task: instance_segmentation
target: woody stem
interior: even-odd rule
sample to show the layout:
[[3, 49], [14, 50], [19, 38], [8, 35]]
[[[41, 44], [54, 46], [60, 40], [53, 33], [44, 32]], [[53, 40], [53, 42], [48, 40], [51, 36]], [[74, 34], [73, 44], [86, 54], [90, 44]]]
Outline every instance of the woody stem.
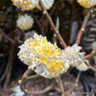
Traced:
[[60, 88], [62, 95], [63, 96], [64, 96], [64, 88], [62, 82], [60, 75], [56, 78], [56, 81], [58, 85]]

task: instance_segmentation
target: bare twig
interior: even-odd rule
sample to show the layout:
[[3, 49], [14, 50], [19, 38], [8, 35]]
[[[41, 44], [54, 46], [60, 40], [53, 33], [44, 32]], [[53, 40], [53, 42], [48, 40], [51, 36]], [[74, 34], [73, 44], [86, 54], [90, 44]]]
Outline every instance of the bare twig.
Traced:
[[[93, 58], [92, 57], [96, 55], [96, 50], [94, 51], [93, 51], [89, 54], [84, 57], [84, 58], [89, 60]], [[92, 67], [89, 63], [87, 64], [90, 69], [96, 72], [96, 68]]]
[[53, 30], [57, 36], [60, 42], [60, 43], [63, 47], [64, 48], [68, 46], [66, 44], [59, 32], [56, 28], [52, 20], [47, 11], [42, 3], [42, 1], [40, 0], [40, 5], [43, 11], [43, 12], [48, 20]]
[[30, 79], [33, 79], [38, 77], [38, 75], [34, 75], [29, 77], [27, 76], [30, 75], [32, 72], [32, 70], [28, 69], [24, 74], [22, 77], [21, 81], [20, 82], [20, 87], [22, 90], [23, 91], [29, 95], [35, 95], [42, 94], [47, 92], [53, 88], [54, 82], [50, 85], [48, 86], [44, 89], [40, 91], [30, 91], [27, 89], [25, 89], [27, 88], [23, 86], [26, 86], [26, 82]]
[[91, 66], [88, 67], [95, 72], [96, 72], [96, 68], [95, 68]]
[[10, 51], [9, 58], [7, 66], [8, 67], [6, 75], [6, 80], [4, 84], [4, 87], [6, 87], [6, 86], [9, 82], [11, 74], [12, 67], [14, 58], [14, 54], [15, 46], [16, 45], [12, 44], [10, 46]]
[[[52, 6], [51, 12], [49, 14], [51, 17], [54, 12], [55, 8], [53, 7]], [[47, 25], [46, 24], [48, 20], [47, 18], [45, 21], [44, 19], [43, 25]]]
[[92, 51], [91, 53], [85, 56], [85, 60], [86, 59], [90, 60], [92, 57], [96, 55], [96, 51]]
[[36, 22], [39, 27], [41, 27], [41, 25], [39, 21], [38, 21], [36, 17], [32, 12], [32, 16]]
[[[46, 19], [44, 19], [44, 14], [42, 14], [42, 19], [41, 17], [42, 23], [39, 22], [39, 21], [33, 13], [32, 16], [36, 22], [39, 27], [40, 31], [41, 29], [41, 34], [44, 35], [45, 35], [44, 31], [44, 27], [45, 27], [48, 20]], [[52, 15], [55, 9], [54, 7], [53, 7], [50, 13], [50, 17]]]
[[23, 80], [28, 77], [28, 75], [30, 75], [33, 71], [31, 69], [27, 69], [23, 75], [21, 80], [19, 80], [20, 86], [22, 90]]
[[35, 75], [29, 76], [25, 79], [28, 80], [29, 80], [39, 77], [39, 75], [37, 74]]
[[4, 37], [12, 43], [15, 44], [15, 41], [8, 36], [1, 28], [0, 31], [3, 37]]
[[30, 91], [27, 89], [25, 87], [23, 91], [29, 95], [37, 95], [45, 93], [52, 89], [53, 89], [54, 82], [53, 84], [52, 82], [52, 84], [48, 86], [44, 89], [40, 91]]
[[78, 83], [81, 73], [81, 71], [79, 71], [79, 72], [75, 81], [75, 82], [70, 90], [70, 93], [72, 93], [72, 92], [75, 88], [77, 83]]
[[56, 79], [57, 83], [60, 88], [62, 95], [63, 96], [64, 96], [64, 89], [61, 78], [60, 77], [59, 75]]
[[91, 13], [93, 9], [94, 8], [92, 8], [85, 17], [84, 21], [80, 30], [78, 33], [75, 43], [75, 44], [79, 44], [84, 31], [87, 23], [91, 14]]
[[53, 88], [60, 93], [61, 92], [60, 88], [56, 87]]
[[39, 21], [33, 13], [32, 16], [36, 22], [40, 30], [42, 35], [44, 36], [44, 25], [43, 27], [42, 23], [39, 22]]
[[[10, 55], [9, 55], [9, 60], [7, 65], [5, 71], [0, 79], [0, 84], [2, 81], [7, 76], [8, 72], [11, 72], [11, 67], [12, 67], [13, 59], [14, 59], [13, 53], [14, 54], [14, 48], [15, 48], [15, 45], [13, 44], [10, 45], [11, 48], [10, 48]], [[10, 79], [10, 73], [9, 73], [9, 75], [7, 79], [8, 79], [6, 82], [8, 81], [9, 82], [9, 79]], [[9, 78], [9, 79], [8, 78]]]
[[6, 76], [8, 69], [8, 65], [5, 70], [5, 71], [0, 79], [0, 84], [2, 81]]

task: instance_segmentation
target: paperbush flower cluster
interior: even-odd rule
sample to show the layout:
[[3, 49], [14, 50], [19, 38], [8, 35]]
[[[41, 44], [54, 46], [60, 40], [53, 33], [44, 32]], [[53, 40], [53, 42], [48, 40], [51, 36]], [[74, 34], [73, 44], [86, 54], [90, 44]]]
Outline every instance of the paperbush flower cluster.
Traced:
[[[31, 10], [35, 8], [37, 8], [41, 10], [40, 6], [39, 5], [39, 0], [10, 0], [13, 2], [13, 6], [14, 4], [17, 8], [21, 8], [21, 10], [26, 11]], [[54, 2], [54, 0], [41, 0], [44, 5], [44, 6], [46, 9], [50, 9], [52, 6]]]
[[32, 17], [26, 14], [24, 15], [20, 15], [17, 20], [17, 26], [22, 30], [26, 30], [30, 29], [33, 25], [34, 21]]
[[96, 0], [77, 0], [78, 3], [85, 8], [89, 8], [95, 5], [96, 5]]
[[86, 61], [84, 58], [84, 52], [80, 52], [81, 48], [81, 47], [76, 44], [72, 45], [74, 46], [69, 46], [66, 48], [65, 49], [63, 55], [63, 57], [67, 59], [68, 61], [69, 59], [70, 66], [75, 67], [79, 70], [81, 71], [85, 71], [89, 68], [88, 67], [86, 63], [89, 63], [87, 59]]
[[70, 66], [75, 67], [79, 70], [82, 71], [86, 71], [88, 68], [89, 67], [85, 64], [89, 62], [88, 61], [84, 59], [84, 53], [80, 52], [79, 52], [81, 48], [82, 47], [80, 47], [75, 44], [72, 47], [68, 46], [68, 47], [64, 49], [66, 50], [60, 50], [62, 49], [58, 48], [56, 44], [53, 44], [47, 41], [46, 37], [44, 37], [40, 35], [40, 36], [36, 34], [35, 33], [34, 38], [30, 38], [25, 41], [24, 44], [19, 47], [20, 49], [19, 53], [18, 54], [19, 57], [21, 61], [28, 65], [30, 69], [34, 70], [36, 73], [44, 77], [49, 78], [54, 78], [60, 74], [63, 73], [67, 72], [67, 70], [68, 70]]
[[51, 43], [47, 41], [46, 37], [42, 37], [40, 34], [40, 36], [36, 34], [35, 33], [34, 38], [27, 39], [24, 43], [24, 44], [19, 47], [20, 49], [19, 53], [18, 54], [19, 57], [21, 61], [22, 61], [29, 66], [29, 68], [33, 70], [38, 74], [47, 78], [53, 78], [57, 76], [62, 73], [67, 72], [67, 71], [69, 67], [69, 65], [65, 59], [64, 60], [62, 53], [63, 55], [63, 51], [58, 48], [56, 44], [51, 44]]

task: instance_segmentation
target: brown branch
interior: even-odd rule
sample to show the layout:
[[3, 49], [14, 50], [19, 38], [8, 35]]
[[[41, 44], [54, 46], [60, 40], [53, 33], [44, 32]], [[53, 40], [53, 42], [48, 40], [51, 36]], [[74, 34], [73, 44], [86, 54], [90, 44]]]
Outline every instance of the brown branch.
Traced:
[[36, 22], [40, 30], [42, 35], [44, 36], [44, 28], [42, 24], [42, 23], [39, 22], [39, 21], [33, 13], [32, 16]]
[[85, 29], [85, 28], [90, 16], [93, 9], [94, 8], [92, 8], [85, 17], [85, 18], [83, 22], [82, 26], [79, 32], [78, 33], [75, 43], [76, 44], [78, 44], [79, 45], [81, 38]]
[[[2, 82], [2, 80], [4, 80], [5, 77], [7, 78], [7, 81], [6, 82], [9, 82], [9, 79], [10, 79], [11, 66], [12, 67], [13, 59], [14, 59], [14, 55], [13, 54], [14, 54], [14, 50], [15, 50], [15, 45], [13, 44], [10, 45], [10, 54], [9, 54], [9, 60], [4, 73], [3, 73], [2, 77], [0, 78], [0, 84]], [[6, 77], [9, 72], [8, 78]], [[9, 79], [8, 78], [9, 78]], [[5, 85], [6, 85], [6, 84]]]
[[0, 79], [0, 84], [4, 78], [5, 78], [8, 71], [8, 65], [5, 70], [5, 71]]
[[37, 75], [28, 76], [26, 79], [27, 80], [31, 80], [31, 79], [39, 77], [38, 73]]
[[9, 58], [7, 66], [7, 73], [4, 75], [6, 75], [6, 79], [4, 85], [5, 88], [8, 83], [9, 83], [11, 74], [12, 68], [14, 57], [15, 46], [16, 45], [12, 44], [10, 46], [10, 51]]
[[90, 65], [89, 68], [95, 72], [96, 72], [96, 68], [95, 68]]
[[64, 88], [60, 75], [56, 78], [56, 81], [61, 91], [62, 95], [62, 96], [66, 96], [64, 94]]
[[[51, 17], [54, 12], [55, 8], [56, 7], [52, 7], [51, 12], [49, 14]], [[43, 25], [45, 26], [48, 20], [46, 20], [48, 19], [44, 20]]]
[[94, 56], [96, 55], [96, 51], [92, 51], [92, 52], [84, 57], [84, 58], [89, 60]]
[[[89, 54], [84, 57], [84, 58], [89, 60], [94, 56], [96, 55], [96, 50], [94, 51], [93, 51]], [[96, 68], [92, 67], [89, 63], [87, 64], [90, 69], [96, 72]]]
[[43, 11], [43, 12], [48, 20], [53, 30], [57, 36], [59, 40], [61, 45], [62, 45], [63, 48], [67, 47], [66, 43], [65, 42], [59, 32], [56, 28], [50, 16], [42, 3], [42, 1], [40, 0], [40, 5]]
[[[44, 21], [44, 15], [42, 13], [42, 18], [41, 18], [43, 22], [41, 24], [34, 14], [32, 14], [32, 16], [36, 22], [39, 27], [40, 31], [41, 29], [41, 34], [44, 35], [45, 35], [44, 32], [44, 28], [48, 20], [46, 18]], [[53, 7], [50, 13], [50, 17], [52, 15], [55, 9], [54, 7]]]
[[26, 77], [27, 79], [27, 76], [31, 74], [33, 71], [31, 69], [27, 69], [23, 75], [21, 80], [19, 80], [20, 86], [23, 84], [23, 81]]
[[79, 72], [75, 81], [75, 82], [70, 90], [70, 95], [74, 89], [75, 89], [76, 85], [77, 84], [79, 80], [81, 75], [81, 71], [79, 71]]
[[48, 86], [44, 89], [40, 91], [29, 91], [29, 90], [24, 88], [23, 91], [29, 95], [36, 95], [43, 94], [47, 92], [52, 89], [53, 89], [54, 82], [53, 84], [52, 82], [52, 84]]
[[24, 90], [24, 88], [23, 87], [25, 83], [27, 76], [31, 74], [33, 71], [31, 69], [27, 69], [23, 75], [21, 80], [19, 80], [20, 87], [23, 92]]
[[15, 44], [15, 41], [8, 36], [1, 28], [0, 31], [3, 37], [4, 37], [12, 43]]
[[32, 16], [36, 22], [39, 27], [41, 27], [41, 25], [39, 21], [38, 21], [36, 17], [32, 12]]
[[53, 88], [54, 83], [52, 83], [52, 84], [48, 86], [44, 89], [40, 91], [29, 91], [29, 90], [25, 88], [26, 84], [26, 83], [29, 79], [33, 79], [38, 77], [38, 75], [29, 76], [29, 78], [28, 75], [30, 75], [32, 72], [32, 70], [28, 69], [24, 74], [22, 77], [22, 78], [19, 83], [20, 83], [20, 87], [22, 91], [23, 91], [29, 95], [35, 95], [42, 94], [47, 92]]
[[5, 70], [5, 71], [0, 79], [0, 84], [2, 81], [6, 76], [8, 69], [8, 65]]
[[56, 87], [54, 87], [55, 90], [60, 93], [61, 92], [60, 88]]
[[[57, 6], [58, 2], [59, 1], [56, 1], [53, 7], [52, 6], [50, 13], [49, 14], [51, 17], [54, 12], [56, 8], [54, 7]], [[42, 25], [44, 25], [45, 26], [48, 20], [49, 19], [45, 19]]]

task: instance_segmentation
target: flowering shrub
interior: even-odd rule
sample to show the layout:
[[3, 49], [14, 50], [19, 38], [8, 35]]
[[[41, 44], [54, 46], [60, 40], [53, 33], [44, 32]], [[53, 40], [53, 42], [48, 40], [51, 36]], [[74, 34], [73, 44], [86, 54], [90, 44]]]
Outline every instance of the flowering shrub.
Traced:
[[[15, 50], [15, 46], [16, 48], [19, 44], [20, 51], [18, 52], [18, 56], [21, 61], [28, 66], [28, 68], [24, 74], [21, 80], [19, 80], [20, 87], [17, 88], [21, 89], [20, 88], [26, 93], [29, 95], [34, 94], [32, 95], [42, 94], [49, 91], [49, 90], [53, 89], [60, 92], [56, 86], [52, 86], [56, 83], [54, 82], [55, 78], [60, 88], [62, 95], [63, 96], [65, 96], [64, 91], [63, 85], [61, 81], [60, 76], [62, 74], [68, 73], [69, 72], [71, 68], [76, 68], [78, 71], [78, 75], [76, 80], [72, 88], [68, 94], [69, 95], [74, 90], [75, 86], [79, 79], [81, 74], [81, 71], [86, 71], [89, 69], [93, 69], [91, 70], [96, 71], [94, 67], [93, 68], [89, 62], [89, 61], [96, 53], [95, 47], [96, 43], [94, 40], [95, 36], [94, 34], [96, 30], [95, 28], [96, 26], [95, 22], [96, 20], [92, 21], [96, 16], [96, 10], [94, 6], [96, 5], [96, 0], [43, 0], [11, 0], [13, 4], [16, 8], [12, 6], [9, 8], [6, 7], [7, 12], [3, 14], [3, 11], [5, 11], [5, 6], [0, 13], [0, 25], [1, 26], [0, 31], [0, 37], [2, 42], [0, 42], [4, 47], [0, 46], [0, 49], [4, 48], [4, 50], [0, 50], [0, 56], [2, 57], [9, 56], [8, 61], [5, 72], [1, 71], [5, 68], [5, 63], [0, 72], [5, 74], [1, 76], [0, 82], [4, 80], [5, 82], [4, 86], [8, 83], [11, 75], [10, 74], [12, 68], [12, 64], [15, 56], [13, 56], [16, 51]], [[41, 87], [42, 90], [37, 92], [33, 91], [33, 93], [29, 91], [26, 87], [26, 82], [30, 79], [32, 79], [38, 77], [39, 75], [49, 79], [54, 78], [50, 87], [48, 84], [46, 84], [47, 88], [43, 87]], [[90, 37], [89, 42], [93, 41], [94, 43], [90, 46], [93, 51], [89, 54], [85, 55], [86, 49], [84, 49], [80, 46], [79, 45], [84, 31], [86, 31], [85, 29], [87, 25], [88, 19], [91, 17], [91, 22], [89, 22], [88, 29], [92, 33], [89, 37]], [[4, 52], [6, 48], [10, 49], [8, 53]], [[25, 15], [21, 15], [17, 18], [18, 14], [25, 14]], [[54, 44], [50, 43], [52, 42], [57, 42]], [[32, 74], [33, 70], [36, 74]], [[0, 8], [2, 7], [2, 3], [0, 3], [1, 4]], [[14, 21], [16, 21], [16, 24], [14, 24]], [[90, 27], [94, 27], [91, 30]], [[81, 52], [81, 48], [84, 52]], [[22, 92], [20, 92], [20, 95], [22, 95]], [[55, 6], [52, 8], [53, 4]], [[81, 12], [81, 9], [85, 9], [83, 10]], [[50, 33], [53, 31], [55, 33]], [[36, 30], [37, 31], [32, 31], [32, 30]], [[3, 54], [1, 54], [1, 51], [2, 51]], [[20, 29], [22, 30], [18, 30], [18, 28]], [[48, 37], [48, 41], [47, 39], [46, 37]], [[94, 59], [96, 60], [96, 56]], [[91, 16], [93, 13], [92, 18]], [[8, 40], [8, 42], [5, 41]], [[11, 44], [8, 43], [11, 42]], [[58, 43], [59, 47], [57, 45]], [[16, 94], [18, 94], [17, 91]], [[8, 35], [7, 33], [8, 30]], [[7, 40], [2, 40], [5, 39]]]

